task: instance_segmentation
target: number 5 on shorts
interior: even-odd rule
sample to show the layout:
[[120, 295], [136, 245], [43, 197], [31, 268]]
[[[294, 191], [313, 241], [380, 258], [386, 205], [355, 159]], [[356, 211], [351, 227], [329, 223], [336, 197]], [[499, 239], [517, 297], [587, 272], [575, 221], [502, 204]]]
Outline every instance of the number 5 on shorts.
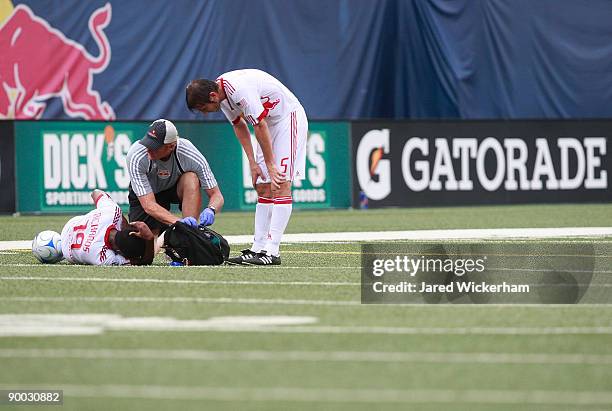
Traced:
[[282, 171], [283, 174], [286, 174], [287, 170], [287, 162], [289, 158], [287, 157], [281, 159], [280, 164], [282, 167], [283, 168]]

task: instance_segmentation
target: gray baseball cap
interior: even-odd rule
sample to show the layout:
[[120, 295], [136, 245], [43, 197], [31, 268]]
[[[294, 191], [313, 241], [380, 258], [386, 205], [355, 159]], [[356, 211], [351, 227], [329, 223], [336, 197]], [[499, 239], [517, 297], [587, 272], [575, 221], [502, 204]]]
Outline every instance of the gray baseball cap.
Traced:
[[174, 142], [179, 138], [177, 129], [173, 123], [164, 119], [158, 119], [150, 125], [146, 134], [140, 141], [141, 144], [152, 150], [157, 150], [165, 144], [168, 144]]

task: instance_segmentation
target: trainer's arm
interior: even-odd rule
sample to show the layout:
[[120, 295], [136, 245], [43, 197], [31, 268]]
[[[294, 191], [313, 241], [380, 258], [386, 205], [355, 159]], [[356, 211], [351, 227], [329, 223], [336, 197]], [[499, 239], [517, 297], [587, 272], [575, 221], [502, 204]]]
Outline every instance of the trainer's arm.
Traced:
[[224, 198], [220, 190], [218, 185], [210, 189], [205, 189], [206, 194], [208, 195], [209, 199], [208, 207], [214, 207], [216, 214], [220, 211], [224, 204]]
[[158, 204], [153, 193], [149, 193], [142, 196], [138, 197], [139, 201], [145, 212], [156, 220], [165, 224], [172, 225], [180, 219]]

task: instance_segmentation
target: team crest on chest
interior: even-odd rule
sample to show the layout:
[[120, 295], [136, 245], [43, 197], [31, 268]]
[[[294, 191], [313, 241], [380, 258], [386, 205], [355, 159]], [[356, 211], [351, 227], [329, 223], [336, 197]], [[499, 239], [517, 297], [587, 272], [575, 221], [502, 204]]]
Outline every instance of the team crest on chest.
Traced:
[[162, 179], [166, 179], [170, 177], [170, 171], [165, 169], [158, 169], [157, 174], [158, 177]]

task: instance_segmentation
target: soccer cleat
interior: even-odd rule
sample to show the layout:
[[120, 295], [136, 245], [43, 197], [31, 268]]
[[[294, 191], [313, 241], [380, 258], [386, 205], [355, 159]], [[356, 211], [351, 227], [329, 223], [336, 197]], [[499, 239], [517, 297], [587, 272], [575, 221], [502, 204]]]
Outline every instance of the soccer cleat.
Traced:
[[280, 256], [275, 256], [267, 255], [267, 251], [263, 250], [249, 259], [244, 261], [244, 265], [280, 265], [281, 261]]
[[247, 260], [257, 255], [258, 254], [254, 252], [249, 249], [246, 249], [241, 251], [241, 255], [239, 255], [235, 257], [228, 258], [226, 261], [227, 264], [234, 265], [241, 265]]

